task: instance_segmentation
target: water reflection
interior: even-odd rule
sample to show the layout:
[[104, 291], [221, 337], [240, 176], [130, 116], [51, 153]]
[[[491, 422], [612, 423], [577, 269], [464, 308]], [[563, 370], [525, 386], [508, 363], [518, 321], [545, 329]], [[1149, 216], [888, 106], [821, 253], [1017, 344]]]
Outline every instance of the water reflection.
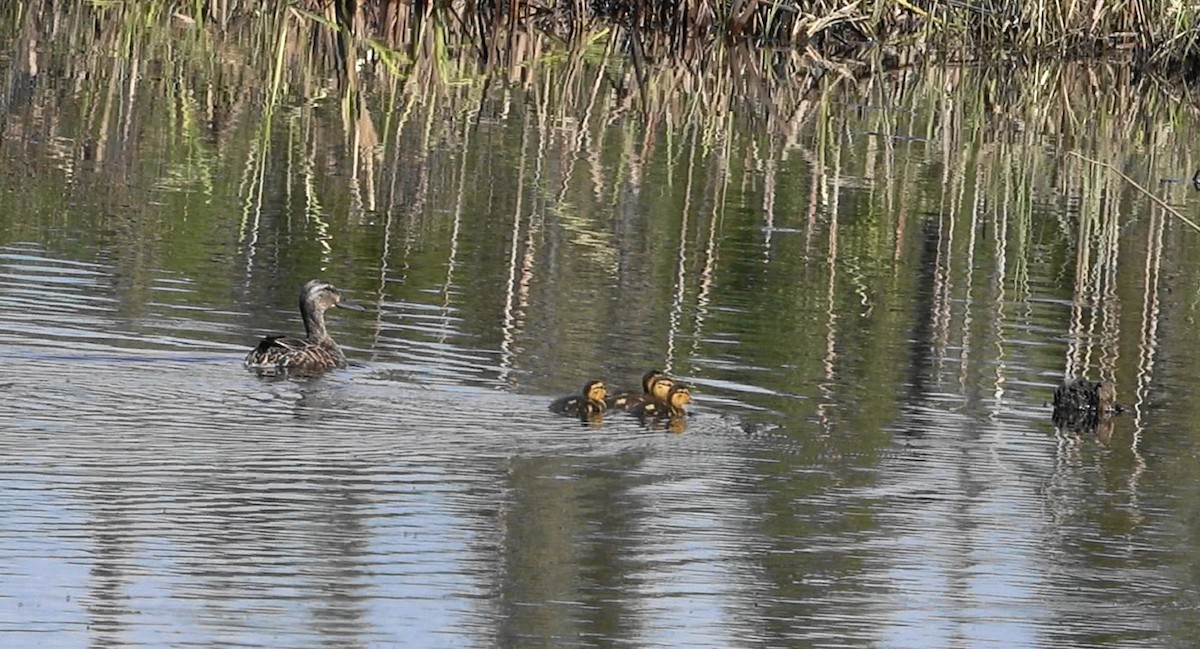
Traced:
[[[326, 88], [297, 82], [271, 107], [235, 63], [193, 68], [150, 45], [144, 59], [75, 61], [35, 47], [12, 72], [0, 197], [0, 466], [8, 522], [0, 531], [0, 630], [17, 642], [152, 647], [188, 642], [281, 646], [747, 646], [1184, 646], [1196, 632], [1195, 534], [1188, 522], [1197, 484], [1192, 412], [1193, 235], [1101, 170], [1047, 153], [1046, 142], [1096, 147], [1135, 165], [1196, 167], [1160, 128], [1171, 119], [1151, 96], [1101, 112], [1148, 125], [1131, 143], [1126, 125], [1105, 122], [1088, 134], [1002, 95], [981, 103], [1024, 115], [1022, 128], [973, 110], [996, 85], [988, 70], [935, 69], [852, 88], [830, 80], [820, 96], [786, 93], [766, 125], [737, 111], [689, 120], [666, 100], [654, 131], [608, 93], [596, 61], [579, 60], [568, 84], [532, 66], [528, 84], [412, 89], [402, 111], [381, 82], [335, 108]], [[320, 274], [370, 303], [370, 312], [338, 318], [351, 368], [316, 378], [257, 378], [239, 363], [262, 330], [294, 330], [297, 287]], [[633, 386], [646, 367], [664, 367], [696, 387], [689, 417], [646, 422], [611, 411], [593, 426], [548, 412], [549, 401], [593, 376]], [[1056, 432], [1046, 401], [1063, 376], [1091, 374], [1120, 385], [1132, 408], [1093, 436]], [[1111, 74], [1069, 67], [1024, 71], [1071, 97], [1077, 74]], [[59, 25], [7, 26], [8, 42], [40, 42]], [[178, 61], [165, 78], [144, 74], [152, 61]]]

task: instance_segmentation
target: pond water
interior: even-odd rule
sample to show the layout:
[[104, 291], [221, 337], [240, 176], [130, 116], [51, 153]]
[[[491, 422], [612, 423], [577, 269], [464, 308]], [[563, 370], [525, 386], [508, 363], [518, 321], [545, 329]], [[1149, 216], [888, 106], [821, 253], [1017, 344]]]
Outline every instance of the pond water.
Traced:
[[[770, 111], [690, 112], [654, 126], [607, 88], [589, 105], [592, 82], [498, 79], [430, 92], [368, 80], [356, 106], [325, 81], [292, 82], [276, 105], [228, 59], [198, 70], [154, 40], [137, 56], [113, 56], [101, 29], [73, 50], [62, 46], [63, 24], [17, 20], [3, 27], [5, 100], [0, 173], [0, 628], [5, 646], [108, 647], [206, 646], [1191, 647], [1200, 642], [1200, 427], [1197, 416], [1198, 235], [1116, 174], [1068, 152], [1112, 163], [1185, 215], [1196, 215], [1200, 192], [1191, 190], [1193, 111], [1169, 98], [1096, 93], [1094, 83], [1132, 83], [1115, 67], [1048, 67], [1020, 71], [934, 68], [853, 84], [827, 79], [783, 120]], [[331, 311], [328, 323], [352, 365], [319, 378], [261, 378], [243, 370], [241, 359], [263, 334], [303, 332], [295, 306], [300, 285], [315, 276], [333, 281], [368, 312]], [[645, 425], [620, 413], [590, 427], [548, 412], [548, 402], [596, 377], [629, 388], [656, 366], [693, 384], [696, 398], [683, 431]], [[1115, 381], [1127, 411], [1104, 430], [1056, 430], [1047, 403], [1055, 384], [1074, 374]], [[1050, 98], [1014, 97], [1021, 83], [1048, 90]], [[581, 79], [603, 78], [602, 63], [588, 59]]]

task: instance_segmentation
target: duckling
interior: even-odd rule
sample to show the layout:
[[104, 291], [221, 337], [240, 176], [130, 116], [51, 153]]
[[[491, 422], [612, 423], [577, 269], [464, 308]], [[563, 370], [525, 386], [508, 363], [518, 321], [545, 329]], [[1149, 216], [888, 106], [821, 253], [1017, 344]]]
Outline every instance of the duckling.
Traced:
[[685, 405], [692, 403], [690, 388], [684, 385], [673, 385], [669, 389], [665, 398], [661, 401], [656, 400], [638, 404], [631, 408], [630, 412], [641, 418], [669, 417], [677, 418], [686, 416]]
[[624, 393], [607, 398], [607, 404], [609, 408], [618, 409], [628, 409], [638, 405], [655, 401], [665, 401], [667, 394], [674, 383], [666, 374], [658, 370], [650, 370], [642, 378], [643, 393]]
[[560, 414], [577, 416], [583, 419], [591, 419], [602, 416], [607, 407], [605, 400], [606, 396], [606, 387], [603, 381], [595, 380], [588, 382], [584, 385], [580, 395], [561, 397], [550, 404], [550, 411]]
[[347, 361], [343, 352], [327, 331], [323, 315], [330, 306], [359, 311], [366, 311], [361, 305], [343, 299], [340, 290], [326, 281], [314, 279], [306, 283], [300, 293], [299, 306], [306, 334], [303, 339], [278, 335], [265, 337], [245, 358], [244, 365], [248, 369], [267, 375], [286, 373], [304, 376], [318, 375], [330, 369], [347, 367]]

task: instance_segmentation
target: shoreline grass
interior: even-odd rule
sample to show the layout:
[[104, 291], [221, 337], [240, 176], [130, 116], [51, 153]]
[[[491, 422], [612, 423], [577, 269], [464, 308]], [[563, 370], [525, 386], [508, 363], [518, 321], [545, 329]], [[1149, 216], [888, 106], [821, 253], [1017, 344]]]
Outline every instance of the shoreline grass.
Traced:
[[1193, 79], [1200, 75], [1200, 5], [1158, 0], [1012, 3], [999, 0], [951, 0], [936, 3], [911, 0], [805, 0], [565, 0], [401, 2], [394, 0], [293, 0], [264, 9], [260, 2], [236, 0], [93, 2], [66, 9], [46, 0], [9, 4], [9, 20], [53, 20], [57, 14], [91, 14], [97, 27], [129, 18], [176, 31], [202, 29], [256, 50], [256, 42], [273, 36], [264, 26], [286, 17], [310, 24], [304, 39], [310, 54], [340, 71], [346, 82], [353, 86], [363, 60], [377, 61], [392, 74], [400, 74], [418, 58], [432, 54], [467, 58], [488, 71], [526, 51], [541, 36], [563, 49], [585, 48], [615, 33], [621, 36], [608, 44], [609, 53], [639, 60], [702, 58], [721, 48], [748, 46], [767, 56], [778, 48], [804, 52], [816, 61], [845, 64], [880, 57], [887, 61], [918, 58], [964, 62], [985, 62], [1017, 58], [1024, 61], [1120, 57], [1141, 70]]

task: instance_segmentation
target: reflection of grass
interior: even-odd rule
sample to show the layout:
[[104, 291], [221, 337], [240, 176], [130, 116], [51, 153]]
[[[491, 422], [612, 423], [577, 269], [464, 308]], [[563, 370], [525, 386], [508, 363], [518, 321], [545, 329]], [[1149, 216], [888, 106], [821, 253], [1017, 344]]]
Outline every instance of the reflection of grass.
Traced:
[[[0, 233], [12, 238], [66, 237], [80, 259], [107, 248], [123, 281], [139, 282], [163, 267], [196, 279], [208, 305], [229, 304], [231, 290], [256, 291], [241, 303], [291, 301], [293, 280], [327, 272], [360, 291], [368, 281], [381, 301], [434, 308], [417, 319], [382, 309], [374, 349], [382, 362], [395, 362], [387, 336], [426, 336], [415, 355], [447, 362], [458, 382], [495, 365], [485, 357], [463, 370], [461, 346], [500, 350], [503, 367], [519, 377], [605, 370], [630, 377], [652, 365], [708, 379], [746, 381], [767, 394], [723, 393], [781, 413], [798, 428], [814, 422], [830, 435], [803, 439], [804, 451], [775, 466], [781, 511], [794, 511], [798, 480], [835, 453], [866, 466], [891, 447], [896, 405], [993, 401], [1001, 422], [1013, 392], [1064, 370], [1104, 378], [1136, 372], [1140, 391], [1152, 386], [1161, 310], [1190, 311], [1159, 299], [1159, 276], [1176, 276], [1176, 301], [1197, 283], [1188, 242], [1156, 206], [1120, 178], [1066, 154], [1075, 151], [1112, 165], [1175, 205], [1187, 199], [1184, 186], [1155, 183], [1190, 176], [1199, 161], [1179, 136], [1196, 132], [1194, 112], [1154, 77], [1131, 78], [1123, 65], [922, 66], [902, 52], [861, 60], [828, 51], [666, 38], [620, 26], [583, 23], [569, 42], [530, 28], [453, 20], [444, 5], [376, 3], [394, 12], [392, 22], [340, 23], [319, 7], [244, 12], [234, 3], [190, 3], [192, 23], [139, 9], [139, 2], [74, 7], [58, 22], [9, 17], [0, 30], [13, 43], [47, 43], [40, 56], [14, 56], [13, 67], [39, 65], [34, 84], [10, 83], [3, 144], [14, 149], [40, 139], [55, 142], [54, 174], [33, 174], [34, 187], [0, 198]], [[875, 3], [870, 20], [854, 20], [863, 3], [834, 21], [796, 15], [772, 1], [766, 29], [834, 39], [906, 15], [905, 3]], [[970, 23], [942, 3], [913, 34], [929, 41]], [[146, 196], [144, 186], [202, 192], [215, 203], [185, 202], [180, 195]], [[728, 10], [696, 0], [691, 5], [718, 29]], [[1189, 330], [1176, 326], [1173, 364], [1187, 362]], [[102, 209], [78, 208], [71, 196], [112, 196]], [[358, 44], [357, 55], [336, 55], [338, 33]], [[1025, 10], [1023, 3], [1007, 3], [979, 22]], [[617, 354], [596, 331], [619, 337]], [[757, 8], [738, 19], [757, 26]]]
[[[1194, 115], [1154, 76], [1132, 79], [1122, 65], [1030, 65], [1002, 68], [917, 68], [912, 59], [832, 59], [827, 52], [719, 42], [705, 48], [618, 26], [590, 24], [570, 42], [524, 28], [460, 23], [438, 8], [420, 16], [399, 5], [388, 30], [368, 18], [345, 26], [319, 8], [190, 16], [190, 22], [121, 4], [74, 7], [59, 21], [12, 20], [0, 28], [16, 42], [45, 42], [36, 74], [72, 82], [64, 95], [56, 84], [35, 84], [27, 106], [14, 106], [7, 136], [62, 133], [55, 165], [76, 176], [85, 160], [136, 213], [148, 203], [125, 174], [152, 148], [166, 159], [146, 185], [239, 196], [242, 214], [210, 213], [208, 230], [241, 234], [240, 255], [271, 250], [238, 266], [243, 273], [265, 263], [308, 269], [332, 266], [340, 259], [375, 260], [383, 287], [394, 270], [437, 277], [448, 311], [472, 289], [468, 249], [496, 236], [488, 225], [504, 221], [508, 313], [527, 308], [535, 282], [559, 283], [545, 224], [548, 216], [567, 233], [565, 248], [590, 268], [658, 282], [632, 309], [671, 303], [665, 334], [672, 354], [698, 354], [703, 332], [719, 329], [721, 290], [739, 282], [769, 286], [759, 315], [789, 354], [820, 356], [823, 375], [805, 379], [836, 386], [840, 351], [851, 345], [871, 346], [903, 327], [904, 273], [920, 261], [922, 227], [936, 219], [931, 315], [938, 349], [969, 348], [970, 321], [1004, 325], [1022, 314], [1008, 306], [1029, 300], [1038, 263], [1068, 267], [1063, 284], [1080, 295], [1079, 313], [1113, 304], [1105, 292], [1120, 261], [1118, 229], [1145, 218], [1149, 203], [1121, 180], [1064, 155], [1077, 150], [1146, 182], [1191, 176], [1197, 161], [1176, 134], [1193, 132]], [[150, 210], [128, 220], [138, 249], [159, 246], [157, 256], [127, 255], [127, 263], [204, 263], [187, 238], [205, 229], [193, 214], [185, 230], [166, 228]], [[356, 225], [379, 213], [403, 232], [400, 243]], [[1113, 338], [1115, 318], [1078, 325], [1082, 334]], [[997, 308], [964, 321], [964, 306], [986, 295]], [[886, 373], [903, 361], [881, 354], [868, 358], [872, 373]], [[526, 125], [519, 142], [504, 139], [505, 124], [515, 119]], [[814, 303], [825, 319], [789, 322], [774, 315], [812, 313]], [[337, 53], [341, 36], [357, 44], [356, 57]], [[762, 259], [749, 264], [739, 252], [760, 245]], [[516, 184], [517, 206], [505, 204], [504, 183]], [[824, 30], [868, 28], [848, 18]], [[58, 51], [66, 37], [83, 57]], [[219, 176], [238, 165], [242, 181]], [[1062, 240], [1080, 255], [1063, 260]], [[1048, 212], [1060, 219], [1048, 228], [1041, 217]]]

